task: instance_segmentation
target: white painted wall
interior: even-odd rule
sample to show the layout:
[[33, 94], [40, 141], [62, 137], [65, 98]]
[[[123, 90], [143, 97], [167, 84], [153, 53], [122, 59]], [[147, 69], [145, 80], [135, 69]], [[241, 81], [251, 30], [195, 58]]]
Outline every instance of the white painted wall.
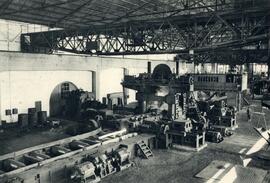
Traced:
[[[106, 57], [94, 57], [83, 55], [57, 55], [35, 54], [28, 54], [16, 52], [0, 52], [0, 112], [2, 120], [10, 120], [5, 115], [5, 109], [19, 108], [19, 113], [26, 113], [27, 109], [34, 106], [34, 102], [41, 99], [43, 106], [43, 110], [47, 110], [49, 113], [49, 103], [50, 95], [56, 85], [62, 82], [67, 81], [74, 83], [77, 87], [88, 91], [92, 91], [92, 71], [97, 72], [97, 84], [98, 98], [106, 97], [108, 93], [122, 91], [122, 87], [120, 83], [123, 77], [123, 68], [127, 68], [129, 70], [129, 74], [137, 75], [143, 72], [147, 72], [147, 62], [150, 60]], [[170, 66], [171, 70], [175, 70], [175, 63], [171, 61], [159, 60], [152, 61], [152, 71], [156, 65], [164, 63]], [[135, 91], [131, 92], [128, 102], [135, 101]]]
[[123, 88], [121, 84], [121, 82], [123, 78], [123, 69], [121, 68], [113, 68], [109, 69], [106, 69], [101, 71], [100, 76], [100, 102], [102, 98], [103, 97], [107, 97], [107, 94], [110, 93], [119, 92], [123, 92]]
[[0, 50], [11, 51], [20, 51], [20, 35], [21, 33], [36, 32], [45, 31], [49, 30], [49, 28], [45, 26], [33, 24], [26, 23], [13, 21], [5, 20], [0, 19]]
[[92, 73], [89, 71], [6, 71], [0, 73], [0, 88], [1, 95], [0, 99], [1, 107], [1, 120], [7, 120], [9, 123], [11, 119], [4, 114], [6, 109], [18, 108], [19, 113], [27, 113], [28, 108], [34, 107], [35, 101], [42, 101], [42, 109], [49, 112], [49, 104], [50, 96], [54, 88], [59, 84], [63, 82], [68, 81], [74, 83], [77, 87], [88, 91], [92, 91]]

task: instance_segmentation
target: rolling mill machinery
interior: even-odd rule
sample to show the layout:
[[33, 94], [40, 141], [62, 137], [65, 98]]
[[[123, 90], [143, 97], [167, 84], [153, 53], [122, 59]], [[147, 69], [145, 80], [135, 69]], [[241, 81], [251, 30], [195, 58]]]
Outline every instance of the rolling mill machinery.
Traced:
[[[123, 87], [135, 90], [137, 91], [136, 96], [138, 103], [138, 108], [141, 114], [146, 114], [143, 118], [143, 122], [139, 125], [138, 129], [145, 132], [156, 133], [159, 142], [163, 142], [161, 146], [167, 148], [175, 144], [190, 146], [195, 148], [199, 148], [205, 144], [205, 130], [207, 123], [205, 119], [197, 112], [198, 117], [191, 119], [187, 116], [188, 107], [192, 105], [197, 106], [193, 93], [194, 87], [193, 77], [189, 75], [180, 76], [171, 72], [171, 70], [167, 65], [163, 64], [157, 65], [151, 74], [151, 62], [148, 65], [148, 73], [143, 73], [138, 76], [125, 76], [122, 83]], [[157, 110], [155, 114], [153, 114], [153, 110]]]
[[[198, 147], [203, 146], [205, 142], [205, 136], [207, 141], [216, 142], [221, 142], [223, 137], [232, 135], [231, 129], [236, 128], [236, 108], [228, 105], [227, 94], [237, 94], [233, 104], [236, 105], [240, 103], [241, 92], [246, 90], [247, 78], [245, 74], [236, 74], [232, 73], [224, 74], [187, 74], [180, 77], [176, 69], [176, 73], [172, 73], [169, 67], [164, 64], [157, 65], [151, 74], [151, 62], [148, 65], [148, 72], [139, 74], [139, 76], [125, 76], [122, 83], [123, 87], [136, 90], [136, 98], [138, 102], [138, 110], [141, 114], [135, 122], [130, 122], [131, 126], [137, 123], [136, 129], [145, 132], [156, 133], [159, 140], [163, 142], [163, 146], [168, 147], [174, 143], [187, 146]], [[198, 99], [198, 91], [205, 92], [211, 96], [206, 99]], [[155, 109], [155, 114], [152, 113]]]
[[242, 106], [243, 93], [247, 90], [248, 86], [248, 76], [246, 72], [244, 72], [241, 74], [231, 71], [231, 72], [223, 74], [204, 74], [206, 73], [200, 74], [194, 74], [192, 75], [194, 79], [194, 91], [197, 91], [209, 93], [209, 96], [217, 94], [223, 94], [227, 96], [228, 97], [227, 101], [226, 101], [229, 105], [234, 106], [239, 110], [243, 107]]
[[105, 153], [98, 156], [90, 156], [85, 158], [82, 163], [76, 165], [72, 168], [70, 178], [71, 182], [78, 183], [82, 183], [86, 182], [91, 183], [98, 182], [103, 178], [107, 176], [125, 169], [131, 166], [133, 163], [130, 161], [131, 153], [128, 149], [128, 146], [122, 144], [116, 149], [112, 149], [112, 151], [108, 152]]
[[230, 72], [223, 74], [193, 74], [194, 80], [194, 90], [197, 91], [197, 102], [198, 108], [201, 113], [207, 120], [209, 124], [207, 129], [206, 138], [207, 141], [212, 141], [217, 142], [222, 141], [224, 137], [232, 135], [232, 130], [238, 127], [236, 119], [236, 114], [242, 107], [244, 103], [245, 99], [243, 96], [247, 91], [248, 77], [246, 71], [241, 74], [234, 72], [236, 71], [231, 70]]

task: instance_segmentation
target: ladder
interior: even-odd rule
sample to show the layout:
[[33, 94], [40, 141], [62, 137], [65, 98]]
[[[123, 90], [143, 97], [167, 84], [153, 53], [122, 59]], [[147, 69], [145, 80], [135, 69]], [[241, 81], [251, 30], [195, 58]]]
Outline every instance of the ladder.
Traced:
[[140, 141], [142, 142], [137, 142], [137, 144], [143, 155], [146, 159], [151, 158], [149, 157], [153, 157], [153, 154], [149, 147], [143, 142], [145, 141]]

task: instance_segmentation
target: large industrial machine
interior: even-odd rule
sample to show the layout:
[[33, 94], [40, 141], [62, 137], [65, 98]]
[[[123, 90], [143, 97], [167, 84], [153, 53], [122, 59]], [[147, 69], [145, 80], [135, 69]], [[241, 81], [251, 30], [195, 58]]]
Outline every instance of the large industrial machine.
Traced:
[[240, 74], [232, 73], [228, 73], [226, 74], [194, 74], [192, 75], [194, 79], [194, 90], [199, 91], [213, 91], [218, 92], [216, 91], [225, 92], [235, 92], [247, 90], [247, 80], [248, 78], [246, 73]]
[[[125, 76], [122, 85], [127, 88], [132, 89], [137, 91], [136, 96], [138, 103], [138, 111], [142, 114], [149, 113], [154, 110], [159, 111], [156, 115], [152, 115], [148, 116], [144, 119], [142, 124], [139, 124], [139, 130], [143, 130], [145, 132], [155, 133], [161, 142], [163, 142], [163, 146], [167, 148], [174, 145], [174, 143], [193, 147], [197, 148], [204, 145], [206, 121], [197, 110], [197, 105], [193, 94], [194, 86], [193, 77], [190, 75], [179, 76], [178, 74], [173, 74], [168, 66], [164, 64], [157, 65], [151, 74], [151, 62], [148, 66], [148, 73], [139, 74], [139, 76]], [[195, 106], [196, 110], [196, 115], [191, 119], [188, 115], [188, 111], [191, 106]], [[190, 127], [185, 128], [186, 124]], [[183, 126], [180, 129], [179, 126]]]
[[233, 106], [235, 106], [237, 110], [240, 110], [242, 107], [243, 92], [247, 91], [248, 85], [248, 77], [247, 73], [243, 72], [242, 74], [237, 73], [233, 71], [228, 72], [230, 73], [220, 74], [193, 74], [194, 80], [194, 90], [197, 91], [210, 92], [211, 94], [215, 93], [219, 93], [220, 94], [225, 93], [226, 96], [228, 96], [228, 101], [225, 101], [228, 103]]
[[116, 172], [118, 172], [127, 168], [131, 166], [132, 162], [130, 161], [131, 153], [128, 149], [128, 147], [127, 146], [122, 144], [116, 150], [112, 150], [112, 151], [108, 153], [102, 154], [99, 156], [95, 157], [91, 156], [86, 158], [86, 159], [83, 163], [75, 165], [72, 170], [71, 177], [70, 175], [70, 180], [75, 183], [82, 183], [86, 182], [91, 183], [98, 182], [103, 178], [107, 176]]
[[[174, 101], [178, 100], [182, 100], [181, 101], [183, 105], [189, 96], [190, 92], [193, 91], [193, 80], [190, 75], [180, 76], [173, 74], [168, 66], [164, 64], [159, 64], [161, 65], [156, 66], [153, 72], [143, 73], [138, 76], [125, 76], [122, 85], [126, 88], [132, 89], [137, 91], [136, 96], [138, 103], [139, 113], [145, 113], [153, 108], [161, 108], [162, 104], [166, 104], [164, 109], [168, 111], [168, 117], [174, 118], [178, 115], [175, 110], [179, 104]], [[185, 112], [182, 109], [182, 114]], [[180, 113], [181, 111], [176, 111]]]
[[[225, 126], [223, 127], [233, 128], [237, 126], [236, 121], [236, 108], [232, 106], [228, 106], [227, 103], [227, 96], [225, 95], [217, 95], [217, 93], [216, 93], [209, 98], [203, 100], [199, 100], [197, 101], [199, 109], [204, 115], [208, 120], [210, 125]], [[212, 96], [216, 95], [215, 96], [215, 97]]]
[[[186, 145], [197, 148], [204, 145], [205, 140], [213, 142], [221, 142], [224, 137], [232, 135], [231, 130], [237, 126], [236, 121], [236, 108], [228, 105], [227, 98], [227, 93], [235, 93], [238, 97], [242, 91], [246, 90], [247, 86], [247, 78], [245, 74], [236, 74], [232, 73], [226, 74], [197, 74], [180, 76], [171, 72], [170, 68], [163, 64], [157, 65], [151, 74], [151, 64], [148, 64], [148, 72], [140, 74], [137, 76], [125, 76], [122, 85], [127, 88], [132, 89], [137, 91], [136, 96], [138, 103], [138, 111], [142, 114], [146, 115], [142, 121], [130, 122], [130, 126], [135, 126], [137, 130], [150, 133], [155, 133], [160, 141], [164, 142], [162, 146], [168, 147], [174, 144]], [[206, 92], [209, 96], [204, 99], [198, 98], [198, 91]], [[150, 112], [154, 110], [160, 111], [154, 115]]]

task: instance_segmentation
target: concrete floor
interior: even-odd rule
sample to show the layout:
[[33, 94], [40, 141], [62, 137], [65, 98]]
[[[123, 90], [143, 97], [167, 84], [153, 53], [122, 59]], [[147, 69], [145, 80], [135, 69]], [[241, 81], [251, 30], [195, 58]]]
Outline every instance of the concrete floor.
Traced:
[[[107, 183], [148, 183], [198, 183], [205, 182], [205, 180], [194, 177], [198, 173], [211, 163], [213, 160], [217, 160], [229, 162], [229, 163], [242, 165], [242, 161], [239, 154], [240, 150], [243, 153], [248, 151], [255, 143], [260, 138], [252, 127], [257, 123], [258, 117], [255, 117], [251, 122], [247, 122], [247, 117], [244, 109], [238, 113], [237, 118], [239, 126], [234, 135], [225, 139], [222, 143], [218, 144], [214, 143], [208, 143], [208, 146], [200, 152], [185, 152], [177, 150], [153, 150], [154, 158], [146, 160], [136, 159], [135, 162], [135, 166], [111, 176], [105, 178], [102, 182]], [[253, 102], [252, 109], [254, 111], [260, 111], [259, 102]], [[270, 181], [270, 177], [269, 171], [264, 181], [265, 183]], [[266, 110], [266, 119], [270, 119], [270, 112]]]
[[[217, 160], [229, 162], [229, 163], [242, 165], [242, 161], [238, 152], [247, 152], [255, 143], [259, 138], [259, 137], [252, 127], [257, 124], [258, 116], [253, 116], [252, 121], [247, 123], [247, 118], [245, 110], [238, 112], [237, 119], [239, 127], [236, 131], [234, 135], [226, 138], [223, 142], [218, 144], [214, 143], [208, 143], [208, 146], [200, 152], [188, 152], [177, 150], [154, 150], [154, 157], [147, 160], [143, 160], [138, 158], [134, 160], [135, 166], [106, 178], [101, 181], [104, 183], [151, 183], [199, 183], [206, 181], [194, 176], [209, 165], [213, 160]], [[59, 130], [36, 132], [30, 134], [24, 135], [19, 138], [11, 135], [9, 139], [4, 141], [0, 140], [0, 154], [2, 154], [16, 150], [63, 138], [66, 136], [60, 128]], [[252, 102], [251, 110], [256, 111], [261, 111], [259, 102]], [[270, 119], [270, 114], [269, 110], [265, 110], [266, 115], [266, 119]], [[268, 173], [265, 183], [270, 181], [270, 174]], [[270, 170], [270, 167], [266, 168]], [[270, 124], [268, 124], [270, 128]]]

